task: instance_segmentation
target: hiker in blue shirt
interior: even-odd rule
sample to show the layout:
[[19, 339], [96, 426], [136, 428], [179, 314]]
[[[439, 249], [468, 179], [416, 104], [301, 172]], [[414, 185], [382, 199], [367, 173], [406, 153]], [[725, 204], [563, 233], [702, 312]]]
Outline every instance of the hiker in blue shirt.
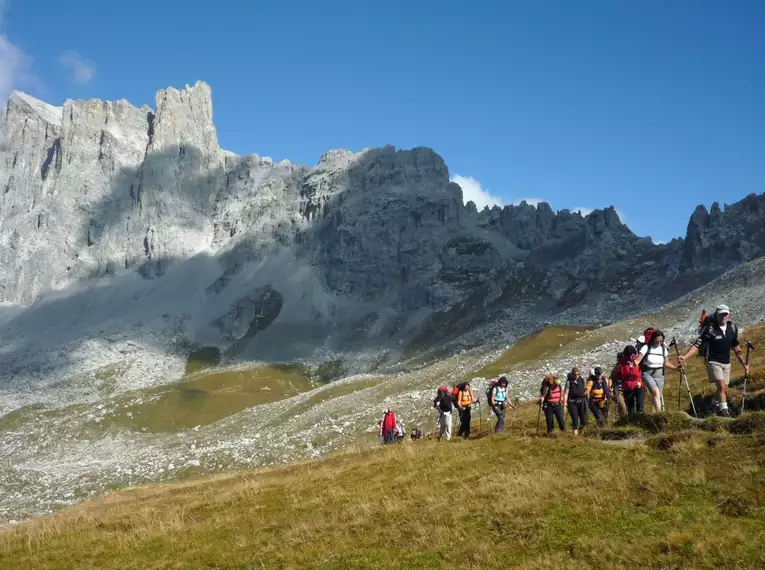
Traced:
[[508, 397], [508, 380], [506, 376], [501, 376], [498, 381], [497, 385], [491, 390], [491, 399], [490, 404], [493, 412], [497, 417], [497, 423], [495, 427], [495, 434], [504, 431], [506, 409], [509, 405], [512, 406]]

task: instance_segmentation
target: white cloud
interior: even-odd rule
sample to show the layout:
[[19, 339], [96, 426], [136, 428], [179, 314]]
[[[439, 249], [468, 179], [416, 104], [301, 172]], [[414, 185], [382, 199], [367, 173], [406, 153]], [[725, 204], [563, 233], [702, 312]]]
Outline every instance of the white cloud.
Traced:
[[67, 50], [60, 55], [58, 59], [59, 63], [72, 74], [70, 78], [74, 83], [81, 85], [87, 85], [92, 81], [95, 75], [95, 65], [90, 61], [85, 59], [77, 52], [73, 50]]
[[494, 205], [503, 206], [504, 202], [502, 198], [493, 195], [487, 190], [482, 187], [479, 181], [472, 177], [468, 177], [457, 175], [451, 176], [451, 181], [456, 183], [462, 188], [463, 194], [463, 201], [466, 205], [468, 201], [473, 201], [480, 212], [485, 206], [493, 207]]

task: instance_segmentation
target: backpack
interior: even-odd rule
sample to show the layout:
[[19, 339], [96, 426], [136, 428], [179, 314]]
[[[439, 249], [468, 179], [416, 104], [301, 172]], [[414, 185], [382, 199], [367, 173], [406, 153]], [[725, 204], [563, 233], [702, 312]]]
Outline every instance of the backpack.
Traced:
[[636, 339], [635, 348], [638, 354], [644, 345], [650, 345], [655, 329], [652, 327], [648, 327], [641, 336]]
[[438, 409], [442, 412], [451, 412], [453, 408], [453, 402], [452, 395], [447, 392], [440, 392], [438, 398], [437, 403]]
[[629, 391], [639, 388], [642, 384], [642, 377], [640, 374], [638, 367], [633, 367], [629, 365], [629, 362], [622, 358], [617, 365], [618, 374], [624, 390]]
[[[698, 354], [706, 361], [708, 358], [708, 354], [709, 348], [706, 341], [715, 337], [714, 329], [716, 325], [714, 315], [707, 315], [705, 309], [702, 313], [703, 320], [700, 318], [701, 323], [698, 330], [698, 337], [702, 339], [702, 343], [698, 350]], [[732, 322], [728, 321], [727, 326], [732, 328], [731, 329], [735, 337], [738, 333], [736, 325]]]
[[486, 399], [487, 405], [491, 405], [491, 399], [492, 393], [494, 388], [499, 385], [499, 379], [494, 379], [496, 380], [492, 380], [486, 391]]

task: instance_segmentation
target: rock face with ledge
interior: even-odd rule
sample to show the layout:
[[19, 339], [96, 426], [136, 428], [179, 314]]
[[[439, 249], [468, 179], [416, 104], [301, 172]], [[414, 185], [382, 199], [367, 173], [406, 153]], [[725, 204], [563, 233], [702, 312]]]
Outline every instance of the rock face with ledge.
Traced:
[[426, 147], [403, 151], [389, 147], [360, 151], [330, 150], [311, 168], [250, 155], [241, 157], [220, 149], [213, 121], [211, 89], [201, 84], [158, 91], [155, 108], [136, 108], [127, 102], [69, 101], [57, 108], [15, 91], [0, 115], [0, 284], [1, 362], [11, 371], [12, 381], [45, 384], [48, 377], [66, 378], [124, 357], [120, 350], [143, 353], [145, 365], [128, 374], [126, 386], [167, 380], [168, 368], [150, 366], [161, 359], [184, 358], [177, 346], [212, 345], [241, 359], [322, 359], [341, 352], [351, 361], [369, 350], [394, 362], [406, 347], [429, 348], [458, 340], [465, 346], [493, 336], [513, 336], [555, 319], [594, 321], [640, 311], [684, 293], [714, 277], [716, 273], [762, 255], [765, 248], [764, 197], [752, 195], [724, 210], [699, 207], [689, 221], [687, 239], [660, 246], [632, 234], [611, 207], [582, 215], [540, 204], [478, 210], [472, 202], [464, 206], [460, 187], [449, 181], [448, 169], [441, 157]]

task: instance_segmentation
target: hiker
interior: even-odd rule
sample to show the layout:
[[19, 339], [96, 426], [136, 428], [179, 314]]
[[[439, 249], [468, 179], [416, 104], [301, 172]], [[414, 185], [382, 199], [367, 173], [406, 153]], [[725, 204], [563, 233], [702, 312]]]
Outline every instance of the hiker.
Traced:
[[495, 426], [495, 433], [499, 433], [504, 431], [506, 409], [508, 405], [512, 406], [508, 398], [508, 381], [507, 377], [503, 375], [498, 380], [491, 392], [490, 404], [493, 412], [497, 417], [497, 422]]
[[437, 433], [437, 440], [441, 441], [441, 436], [445, 436], [447, 441], [451, 440], [452, 420], [452, 413], [453, 405], [452, 396], [449, 392], [446, 386], [440, 386], [437, 395], [434, 399], [433, 404], [439, 414]]
[[476, 403], [473, 393], [468, 382], [461, 384], [457, 399], [457, 405], [460, 415], [460, 426], [458, 432], [458, 436], [469, 437], [471, 425], [471, 407], [473, 403]]
[[410, 437], [411, 441], [416, 441], [422, 438], [424, 436], [418, 426], [414, 426], [411, 432]]
[[585, 389], [585, 394], [589, 401], [589, 408], [595, 418], [598, 427], [602, 427], [608, 424], [608, 416], [609, 404], [612, 397], [607, 380], [600, 367], [596, 366], [587, 381]]
[[660, 330], [653, 330], [649, 338], [645, 338], [636, 358], [635, 362], [641, 370], [643, 382], [648, 391], [653, 407], [655, 411], [664, 411], [664, 404], [663, 391], [665, 383], [665, 367], [676, 370], [677, 366], [669, 361], [669, 349], [665, 343], [664, 333]]
[[395, 415], [392, 408], [387, 408], [380, 423], [380, 434], [383, 444], [391, 444], [396, 442], [397, 423]]
[[730, 417], [727, 400], [727, 390], [730, 380], [730, 351], [733, 350], [745, 373], [749, 374], [749, 367], [743, 356], [738, 337], [738, 329], [730, 320], [730, 310], [728, 306], [723, 304], [716, 307], [714, 314], [705, 320], [700, 330], [698, 338], [686, 353], [677, 359], [678, 365], [682, 365], [689, 358], [699, 352], [703, 345], [702, 355], [706, 359], [708, 382], [716, 385], [716, 393], [712, 404], [717, 406], [718, 416]]
[[578, 367], [574, 367], [568, 375], [563, 394], [563, 408], [567, 408], [571, 418], [573, 431], [574, 435], [578, 435], [580, 426], [585, 429], [587, 425], [587, 407], [585, 394], [586, 382], [582, 377]]
[[643, 413], [644, 409], [644, 401], [645, 391], [642, 379], [642, 375], [639, 368], [635, 363], [637, 351], [633, 345], [627, 345], [621, 353], [619, 353], [617, 363], [612, 371], [611, 376], [615, 383], [619, 383], [624, 397], [626, 412], [627, 414], [635, 412], [639, 413]]
[[397, 421], [396, 442], [401, 444], [404, 440], [406, 435], [406, 427], [403, 421]]
[[541, 396], [539, 402], [543, 408], [546, 420], [547, 428], [547, 434], [552, 435], [554, 431], [554, 419], [557, 420], [560, 431], [565, 431], [565, 422], [562, 401], [562, 389], [558, 377], [548, 373], [543, 380], [540, 390]]

